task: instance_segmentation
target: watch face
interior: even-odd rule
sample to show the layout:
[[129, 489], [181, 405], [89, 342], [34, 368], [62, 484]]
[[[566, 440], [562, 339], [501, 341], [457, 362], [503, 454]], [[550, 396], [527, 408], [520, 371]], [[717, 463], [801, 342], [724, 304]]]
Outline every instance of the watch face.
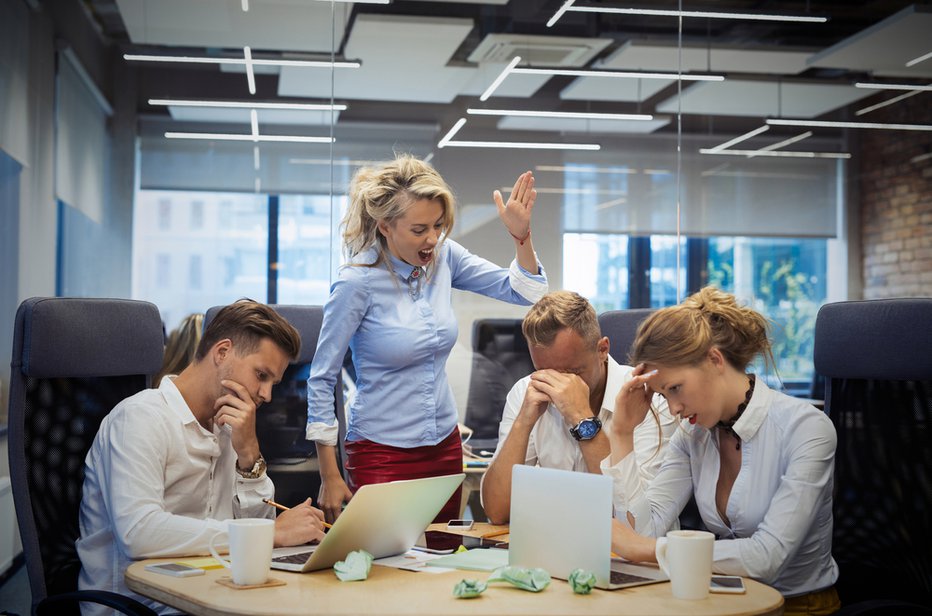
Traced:
[[577, 429], [581, 439], [589, 439], [595, 436], [598, 431], [597, 425], [591, 420], [584, 420], [578, 425]]

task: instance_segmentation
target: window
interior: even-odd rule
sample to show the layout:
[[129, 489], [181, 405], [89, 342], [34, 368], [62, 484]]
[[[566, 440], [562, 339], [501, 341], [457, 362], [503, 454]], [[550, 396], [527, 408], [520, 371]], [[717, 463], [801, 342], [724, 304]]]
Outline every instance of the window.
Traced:
[[193, 290], [200, 290], [202, 287], [202, 259], [201, 255], [198, 255], [190, 255], [189, 262], [189, 288]]
[[563, 274], [564, 286], [588, 298], [598, 312], [627, 308], [629, 303], [628, 292], [629, 276], [628, 237], [624, 235], [583, 233], [565, 233], [564, 237], [563, 262]]
[[164, 231], [170, 230], [171, 226], [171, 210], [172, 202], [168, 199], [160, 199], [158, 202], [157, 216], [158, 224], [158, 229]]
[[171, 280], [171, 257], [167, 254], [157, 254], [155, 263], [156, 267], [155, 283], [158, 288], [169, 288]]
[[190, 208], [190, 225], [192, 229], [198, 230], [203, 228], [204, 224], [204, 201], [192, 201]]
[[325, 303], [329, 295], [330, 284], [341, 261], [341, 241], [339, 231], [339, 225], [346, 207], [346, 197], [335, 198], [332, 213], [330, 195], [308, 196], [284, 195], [279, 198], [280, 205], [278, 228], [277, 302], [285, 304], [300, 304], [321, 305]]

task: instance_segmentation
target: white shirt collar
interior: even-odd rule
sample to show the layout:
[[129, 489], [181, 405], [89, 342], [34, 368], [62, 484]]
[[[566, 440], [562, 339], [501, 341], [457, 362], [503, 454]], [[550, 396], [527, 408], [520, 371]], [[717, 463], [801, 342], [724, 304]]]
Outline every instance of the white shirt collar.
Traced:
[[766, 418], [770, 404], [770, 399], [773, 392], [761, 378], [756, 378], [754, 391], [748, 405], [733, 427], [734, 432], [744, 441], [749, 440], [755, 436]]

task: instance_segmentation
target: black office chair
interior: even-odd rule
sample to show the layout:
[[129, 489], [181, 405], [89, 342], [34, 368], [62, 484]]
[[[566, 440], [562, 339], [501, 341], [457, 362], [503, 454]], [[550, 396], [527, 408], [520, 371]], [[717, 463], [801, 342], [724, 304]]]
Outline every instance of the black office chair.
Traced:
[[15, 317], [9, 407], [9, 453], [12, 488], [35, 614], [79, 614], [78, 602], [87, 601], [103, 604], [128, 614], [155, 615], [152, 610], [132, 598], [106, 591], [76, 591], [80, 563], [74, 543], [79, 536], [78, 519], [82, 492], [84, 460], [102, 420], [119, 401], [148, 387], [150, 375], [158, 371], [162, 360], [163, 340], [160, 316], [156, 306], [148, 302], [114, 299], [31, 298], [22, 302]]
[[635, 338], [637, 329], [641, 322], [655, 311], [652, 309], [630, 309], [626, 310], [616, 310], [603, 312], [598, 317], [600, 327], [603, 335], [609, 338], [610, 344], [610, 354], [615, 361], [621, 364], [629, 364], [628, 355]]
[[837, 587], [846, 613], [900, 613], [932, 608], [932, 411], [932, 298], [838, 302], [821, 307], [816, 321], [814, 355], [816, 371], [826, 378], [825, 408], [839, 435], [835, 463], [833, 554], [841, 570]]
[[[289, 366], [281, 382], [273, 388], [272, 401], [261, 406], [256, 418], [256, 429], [260, 447], [270, 464], [283, 464], [296, 463], [314, 455], [314, 446], [304, 438], [307, 419], [307, 380], [311, 363], [315, 354], [323, 318], [322, 306], [302, 305], [270, 305], [276, 311], [298, 330], [301, 337], [301, 348], [299, 356]], [[335, 406], [334, 411], [339, 427], [338, 450], [341, 463], [345, 469], [345, 453], [342, 440], [346, 433], [342, 375], [338, 375], [335, 387]], [[216, 306], [209, 309], [205, 315], [204, 325], [205, 329], [223, 306]], [[284, 483], [273, 468], [270, 474], [276, 483], [276, 492], [280, 491]], [[301, 486], [301, 494], [317, 494], [314, 486]], [[295, 500], [284, 496], [278, 495], [287, 500]], [[315, 476], [314, 483], [320, 480]]]
[[527, 343], [521, 329], [522, 319], [509, 318], [505, 319], [479, 319], [473, 322], [472, 346], [473, 350], [472, 365], [464, 424], [474, 431], [468, 442], [474, 451], [494, 451], [498, 441], [498, 431], [507, 394], [516, 382], [534, 371]]

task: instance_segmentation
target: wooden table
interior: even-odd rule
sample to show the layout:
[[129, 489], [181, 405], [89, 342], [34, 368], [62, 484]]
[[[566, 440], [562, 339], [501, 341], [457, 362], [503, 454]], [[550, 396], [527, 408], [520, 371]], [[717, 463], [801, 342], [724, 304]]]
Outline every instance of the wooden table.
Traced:
[[618, 616], [687, 614], [699, 616], [782, 615], [783, 598], [776, 590], [752, 580], [745, 580], [748, 592], [743, 595], [710, 594], [708, 598], [700, 601], [685, 601], [672, 598], [669, 582], [615, 591], [594, 590], [589, 596], [574, 595], [566, 582], [554, 579], [549, 587], [540, 594], [522, 591], [506, 584], [494, 583], [477, 599], [466, 600], [453, 598], [453, 586], [463, 578], [486, 580], [489, 572], [456, 571], [438, 574], [410, 572], [374, 565], [367, 581], [359, 582], [340, 582], [331, 570], [303, 574], [272, 570], [272, 577], [287, 582], [284, 586], [246, 590], [235, 590], [217, 583], [217, 579], [230, 575], [226, 569], [210, 570], [203, 576], [177, 578], [144, 571], [145, 565], [154, 562], [165, 562], [172, 559], [153, 559], [134, 563], [127, 569], [125, 580], [131, 590], [193, 615], [211, 616], [230, 615], [319, 615], [336, 616], [365, 614], [382, 616], [457, 615], [545, 616], [554, 615]]

